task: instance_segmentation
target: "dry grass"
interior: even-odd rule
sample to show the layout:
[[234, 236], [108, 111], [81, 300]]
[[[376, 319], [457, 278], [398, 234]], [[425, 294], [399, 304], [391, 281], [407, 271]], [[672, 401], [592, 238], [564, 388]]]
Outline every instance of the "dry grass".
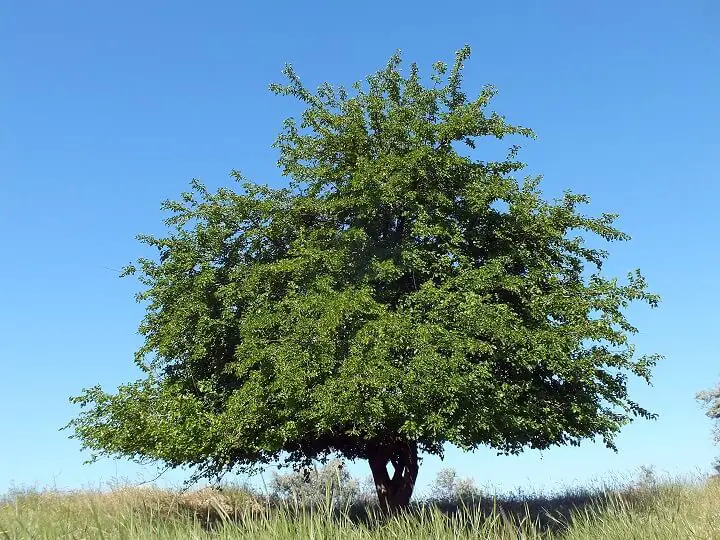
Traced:
[[105, 491], [56, 492], [52, 491], [28, 491], [11, 493], [0, 504], [0, 539], [199, 539], [285, 539], [308, 538], [389, 539], [393, 538], [462, 539], [478, 538], [521, 539], [720, 539], [720, 482], [645, 482], [622, 488], [572, 492], [550, 497], [539, 495], [481, 499], [465, 505], [414, 505], [409, 513], [383, 520], [373, 507], [331, 508], [302, 509], [299, 501], [268, 501], [247, 490], [228, 488], [221, 491], [206, 489], [187, 493], [151, 488], [124, 487]]

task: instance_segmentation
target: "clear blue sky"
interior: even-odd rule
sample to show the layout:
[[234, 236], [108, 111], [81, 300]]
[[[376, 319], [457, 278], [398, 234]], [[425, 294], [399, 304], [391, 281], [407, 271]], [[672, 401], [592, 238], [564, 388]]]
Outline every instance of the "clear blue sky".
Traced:
[[[632, 384], [634, 397], [661, 416], [657, 422], [636, 422], [621, 433], [617, 455], [595, 444], [502, 458], [484, 450], [468, 456], [450, 450], [445, 463], [503, 490], [520, 486], [551, 487], [650, 465], [673, 474], [707, 470], [716, 452], [711, 440], [711, 426], [694, 400], [694, 394], [720, 378], [717, 348], [720, 283], [715, 274], [720, 263], [717, 164], [720, 153], [720, 5], [713, 0], [687, 2], [647, 1], [456, 2], [441, 8], [437, 2], [199, 2], [159, 0], [122, 2], [5, 0], [0, 18], [0, 228], [2, 235], [0, 285], [0, 492], [15, 484], [66, 487], [97, 485], [117, 475], [136, 479], [153, 471], [107, 461], [86, 467], [77, 444], [57, 429], [77, 413], [67, 397], [99, 382], [108, 389], [138, 376], [131, 358], [140, 341], [136, 329], [144, 309], [133, 301], [138, 283], [118, 278], [116, 270], [145, 252], [133, 236], [162, 230], [159, 203], [185, 190], [193, 176], [212, 186], [229, 185], [228, 171], [237, 168], [256, 181], [282, 185], [271, 146], [284, 118], [299, 111], [292, 99], [273, 96], [266, 89], [289, 61], [312, 88], [324, 81], [347, 85], [382, 66], [396, 48], [426, 70], [435, 59], [448, 60], [466, 42], [474, 51], [465, 74], [469, 93], [490, 82], [501, 90], [493, 107], [511, 120], [536, 129], [540, 139], [525, 144], [521, 154], [532, 172], [545, 174], [545, 192], [553, 197], [568, 187], [592, 196], [591, 212], [619, 211], [621, 227], [634, 237], [630, 244], [612, 245], [608, 273], [622, 276], [639, 266], [664, 301], [658, 310], [632, 309], [632, 319], [639, 328], [638, 352], [660, 352], [667, 357], [657, 368], [653, 388]], [[441, 464], [428, 458], [418, 481], [425, 486]], [[362, 463], [352, 470], [366, 474]]]

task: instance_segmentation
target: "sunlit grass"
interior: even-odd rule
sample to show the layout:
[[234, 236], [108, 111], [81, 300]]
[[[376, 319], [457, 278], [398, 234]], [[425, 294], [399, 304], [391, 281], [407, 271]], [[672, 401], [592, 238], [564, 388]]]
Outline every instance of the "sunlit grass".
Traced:
[[10, 493], [0, 503], [0, 539], [260, 539], [332, 538], [355, 539], [520, 539], [704, 539], [720, 538], [720, 482], [675, 482], [667, 480], [636, 483], [611, 490], [600, 488], [545, 497], [537, 494], [512, 497], [488, 497], [462, 503], [416, 504], [407, 512], [386, 519], [372, 506], [334, 507], [331, 499], [313, 508], [304, 508], [299, 500], [272, 501], [245, 490], [231, 487], [219, 491], [208, 489], [185, 493], [171, 490], [125, 487], [108, 490], [68, 492], [29, 490]]

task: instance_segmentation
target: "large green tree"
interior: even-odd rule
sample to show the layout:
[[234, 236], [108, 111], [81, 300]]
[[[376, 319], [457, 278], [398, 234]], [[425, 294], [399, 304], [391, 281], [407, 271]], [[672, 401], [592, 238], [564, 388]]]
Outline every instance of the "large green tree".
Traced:
[[600, 275], [606, 252], [584, 244], [583, 234], [611, 241], [628, 238], [613, 226], [615, 215], [586, 216], [577, 210], [588, 198], [571, 192], [551, 203], [542, 198], [538, 178], [515, 179], [522, 167], [514, 145], [502, 161], [482, 160], [485, 140], [534, 135], [529, 129], [512, 125], [487, 108], [495, 91], [487, 86], [472, 100], [461, 89], [462, 70], [470, 49], [459, 50], [452, 66], [434, 63], [431, 83], [424, 86], [415, 63], [403, 74], [399, 55], [392, 56], [386, 67], [349, 89], [323, 85], [315, 92], [308, 91], [291, 67], [286, 67], [287, 84], [270, 86], [274, 93], [297, 97], [306, 107], [299, 122], [289, 118], [276, 142], [288, 188], [276, 189], [250, 183], [234, 172], [243, 189], [211, 192], [196, 180], [179, 201], [166, 201], [168, 235], [139, 237], [159, 252], [156, 259], [141, 259], [126, 271], [140, 275], [147, 312], [139, 330], [146, 340], [135, 358], [145, 377], [110, 394], [95, 386], [72, 400], [84, 408], [69, 427], [93, 453], [194, 466], [198, 476], [212, 477], [269, 463], [302, 465], [334, 455], [368, 461], [382, 506], [395, 509], [409, 503], [422, 453], [441, 455], [447, 442], [467, 451], [486, 445], [506, 454], [599, 438], [612, 448], [615, 433], [635, 416], [654, 416], [629, 398], [625, 381], [631, 373], [648, 381], [655, 356], [636, 358], [628, 338], [636, 331], [622, 312], [630, 301], [658, 302], [637, 270], [623, 283]]

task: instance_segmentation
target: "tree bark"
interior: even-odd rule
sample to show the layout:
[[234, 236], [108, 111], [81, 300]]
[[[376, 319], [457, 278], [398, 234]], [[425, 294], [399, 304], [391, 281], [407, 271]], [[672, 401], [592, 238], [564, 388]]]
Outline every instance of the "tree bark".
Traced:
[[[368, 451], [368, 459], [380, 505], [382, 510], [389, 513], [395, 512], [408, 506], [414, 489], [419, 467], [417, 446], [415, 442], [400, 441], [389, 444], [377, 445]], [[391, 478], [387, 468], [388, 463], [393, 464], [393, 474]]]

